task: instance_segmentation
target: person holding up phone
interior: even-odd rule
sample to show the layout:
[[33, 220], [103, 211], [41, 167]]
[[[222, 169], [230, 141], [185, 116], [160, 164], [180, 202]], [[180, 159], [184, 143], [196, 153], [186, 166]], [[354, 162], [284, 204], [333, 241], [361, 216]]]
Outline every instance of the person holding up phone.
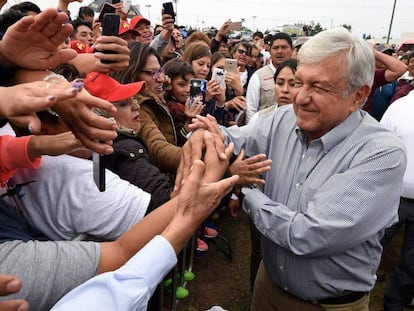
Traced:
[[191, 43], [185, 50], [182, 59], [190, 63], [194, 70], [194, 78], [208, 80], [205, 101], [205, 108], [202, 113], [203, 115], [210, 114], [221, 120], [223, 119], [225, 98], [225, 87], [221, 87], [217, 81], [211, 79], [210, 66], [211, 68], [211, 52], [209, 47], [201, 43]]

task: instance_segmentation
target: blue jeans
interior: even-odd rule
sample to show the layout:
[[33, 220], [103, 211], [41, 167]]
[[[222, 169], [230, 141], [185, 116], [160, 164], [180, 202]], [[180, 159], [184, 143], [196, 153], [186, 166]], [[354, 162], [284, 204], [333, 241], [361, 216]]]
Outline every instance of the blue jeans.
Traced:
[[411, 302], [414, 296], [414, 199], [401, 198], [399, 209], [399, 222], [387, 229], [382, 241], [384, 247], [400, 229], [405, 225], [405, 234], [400, 257], [400, 261], [392, 278], [389, 286], [384, 295], [384, 311], [402, 311], [405, 305]]

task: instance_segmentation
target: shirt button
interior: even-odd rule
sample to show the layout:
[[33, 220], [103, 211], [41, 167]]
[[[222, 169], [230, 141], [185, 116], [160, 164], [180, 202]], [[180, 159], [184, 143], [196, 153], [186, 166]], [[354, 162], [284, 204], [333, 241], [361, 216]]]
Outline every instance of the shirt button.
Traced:
[[295, 184], [296, 189], [298, 189], [303, 185], [300, 183], [296, 183], [296, 186]]
[[283, 270], [283, 266], [280, 266], [280, 270], [284, 271]]
[[138, 152], [141, 154], [145, 153], [144, 152], [144, 150], [140, 148], [139, 150], [138, 148]]
[[135, 158], [135, 154], [131, 152], [130, 151], [129, 155], [131, 158]]
[[283, 288], [285, 289], [283, 290], [288, 291], [288, 288], [286, 287]]

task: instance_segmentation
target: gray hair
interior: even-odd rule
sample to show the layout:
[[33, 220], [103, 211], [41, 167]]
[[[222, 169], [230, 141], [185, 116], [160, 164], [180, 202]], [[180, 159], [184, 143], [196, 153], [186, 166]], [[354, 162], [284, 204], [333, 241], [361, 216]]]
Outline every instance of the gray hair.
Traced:
[[344, 78], [347, 82], [348, 86], [343, 95], [344, 99], [354, 90], [364, 85], [371, 86], [374, 80], [375, 66], [374, 55], [371, 46], [361, 39], [352, 34], [344, 28], [334, 28], [321, 32], [304, 43], [299, 51], [298, 58], [299, 62], [308, 63], [314, 63], [322, 61], [330, 56], [342, 54], [344, 58], [346, 68]]

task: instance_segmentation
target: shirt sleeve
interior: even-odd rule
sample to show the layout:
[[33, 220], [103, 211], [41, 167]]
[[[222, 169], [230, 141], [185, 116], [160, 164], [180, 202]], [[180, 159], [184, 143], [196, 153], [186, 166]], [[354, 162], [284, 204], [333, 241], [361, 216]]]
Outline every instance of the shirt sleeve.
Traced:
[[177, 261], [176, 255], [172, 247], [168, 241], [161, 236], [156, 236], [142, 249], [123, 266], [119, 269], [115, 271], [102, 274], [95, 277], [74, 289], [62, 298], [52, 309], [60, 311], [66, 310], [70, 311], [75, 310], [80, 311], [85, 310], [105, 310], [109, 311], [126, 310], [146, 310], [148, 301], [156, 287], [165, 275], [173, 268]]
[[255, 72], [251, 77], [248, 86], [246, 94], [247, 109], [246, 110], [246, 122], [249, 122], [251, 118], [258, 110], [259, 103], [260, 97], [260, 83], [258, 75]]
[[0, 182], [4, 182], [8, 180], [14, 173], [17, 168], [28, 168], [37, 169], [39, 166], [42, 159], [39, 157], [33, 160], [30, 160], [27, 150], [29, 141], [33, 136], [25, 136], [17, 138], [9, 135], [5, 135], [0, 137]]

